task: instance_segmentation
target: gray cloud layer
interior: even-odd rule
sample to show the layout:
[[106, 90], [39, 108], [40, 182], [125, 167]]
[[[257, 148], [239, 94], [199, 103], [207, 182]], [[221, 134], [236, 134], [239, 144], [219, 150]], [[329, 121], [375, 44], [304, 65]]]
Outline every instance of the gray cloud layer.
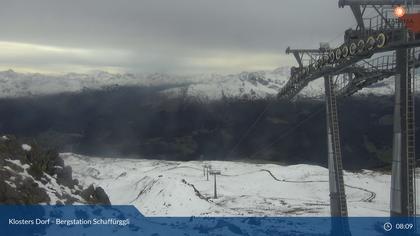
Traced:
[[137, 0], [40, 0], [34, 1], [12, 0], [0, 0], [0, 41], [15, 42], [66, 48], [70, 50], [75, 48], [92, 51], [90, 56], [78, 59], [77, 55], [66, 56], [65, 52], [53, 56], [33, 54], [22, 62], [22, 58], [0, 57], [0, 64], [12, 66], [21, 62], [22, 66], [35, 68], [41, 66], [46, 70], [53, 59], [55, 64], [80, 65], [87, 67], [116, 67], [126, 71], [187, 72], [231, 72], [243, 70], [255, 64], [254, 69], [290, 63], [290, 59], [282, 54], [287, 46], [311, 48], [316, 47], [320, 41], [328, 41], [341, 34], [338, 40], [342, 39], [343, 30], [354, 24], [350, 10], [338, 8], [337, 0]]

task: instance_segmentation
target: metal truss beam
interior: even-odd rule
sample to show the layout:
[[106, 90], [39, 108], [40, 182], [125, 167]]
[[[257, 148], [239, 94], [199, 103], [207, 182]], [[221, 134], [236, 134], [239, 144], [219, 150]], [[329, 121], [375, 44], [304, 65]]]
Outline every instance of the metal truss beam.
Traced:
[[[352, 68], [348, 68], [361, 61], [369, 58], [376, 53], [386, 52], [404, 48], [419, 47], [420, 45], [420, 40], [417, 40], [405, 42], [399, 40], [395, 42], [389, 42], [385, 47], [376, 49], [358, 54], [341, 60], [334, 64], [326, 65], [318, 69], [315, 68], [309, 65], [304, 67], [299, 70], [294, 71], [291, 75], [291, 77], [284, 87], [280, 91], [277, 96], [280, 99], [284, 99], [289, 100], [296, 96], [302, 89], [308, 85], [308, 83], [314, 80], [325, 76], [336, 75], [346, 73], [353, 70]], [[315, 57], [319, 58], [326, 53], [317, 55]]]
[[302, 68], [304, 67], [303, 62], [304, 64], [304, 58], [307, 57], [307, 59], [312, 60], [310, 61], [315, 61], [317, 57], [326, 51], [326, 49], [321, 49], [323, 48], [317, 49], [292, 49], [289, 47], [285, 50], [286, 54], [293, 54], [300, 68]]
[[363, 19], [363, 15], [360, 5], [351, 5], [350, 7], [357, 22], [359, 29], [364, 29], [365, 27]]

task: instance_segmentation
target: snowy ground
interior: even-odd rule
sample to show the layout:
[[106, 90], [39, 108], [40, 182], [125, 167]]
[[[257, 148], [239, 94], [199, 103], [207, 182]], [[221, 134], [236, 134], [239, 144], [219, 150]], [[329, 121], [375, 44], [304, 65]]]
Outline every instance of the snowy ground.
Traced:
[[[112, 204], [133, 204], [144, 214], [150, 216], [246, 216], [329, 216], [328, 170], [319, 166], [305, 165], [284, 166], [272, 164], [255, 164], [239, 162], [215, 161], [204, 162], [200, 161], [182, 162], [134, 159], [117, 159], [89, 157], [68, 153], [61, 154], [66, 164], [72, 166], [74, 175], [81, 183], [86, 185], [94, 183], [103, 187], [108, 194]], [[364, 171], [359, 173], [345, 172], [346, 191], [348, 202], [349, 216], [389, 216], [390, 175], [371, 171]], [[213, 199], [213, 177], [208, 182], [203, 175], [203, 167], [205, 163], [211, 164], [214, 169], [221, 170], [221, 175], [217, 177], [217, 183], [218, 199]]]
[[[74, 192], [79, 191], [79, 192], [83, 189], [80, 189], [76, 186], [77, 189], [71, 189], [68, 187], [57, 183], [57, 175], [51, 176], [45, 172], [40, 180], [35, 179], [32, 175], [27, 172], [31, 166], [27, 164], [23, 164], [20, 160], [5, 159], [6, 164], [0, 167], [0, 172], [5, 171], [9, 171], [10, 178], [4, 182], [13, 188], [18, 189], [25, 189], [25, 185], [28, 185], [28, 180], [33, 182], [37, 187], [43, 190], [47, 194], [49, 198], [49, 202], [43, 202], [39, 204], [46, 204], [50, 205], [62, 204], [66, 202], [66, 198], [70, 198], [73, 200], [73, 204], [86, 204], [86, 201]], [[24, 150], [26, 148], [30, 150], [31, 146], [25, 144], [21, 146]], [[57, 168], [61, 168], [58, 165]]]

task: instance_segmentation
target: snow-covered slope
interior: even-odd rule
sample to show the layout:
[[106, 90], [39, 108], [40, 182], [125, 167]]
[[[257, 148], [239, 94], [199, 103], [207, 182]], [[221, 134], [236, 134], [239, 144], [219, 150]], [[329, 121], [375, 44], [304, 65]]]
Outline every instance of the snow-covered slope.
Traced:
[[71, 167], [64, 165], [64, 161], [59, 157], [57, 153], [50, 151], [43, 151], [38, 145], [21, 143], [13, 136], [0, 136], [0, 204], [49, 204], [53, 205], [58, 204], [110, 204], [108, 197], [102, 188], [91, 185], [85, 189], [80, 185], [76, 179], [73, 179]]
[[21, 163], [21, 160], [16, 160], [6, 159], [7, 165], [1, 166], [0, 169], [2, 171], [7, 171], [12, 176], [4, 182], [14, 189], [25, 188], [25, 185], [28, 185], [28, 182], [31, 182], [39, 188], [38, 193], [40, 195], [44, 194], [46, 197], [32, 196], [35, 197], [42, 198], [41, 204], [63, 204], [63, 201], [71, 199], [73, 202], [73, 204], [87, 204], [86, 200], [85, 200], [75, 192], [80, 192], [84, 189], [79, 188], [77, 185], [72, 189], [66, 186], [58, 184], [56, 176], [51, 176], [44, 172], [42, 179], [38, 180], [28, 173], [30, 165]]
[[[230, 216], [235, 215], [268, 216], [329, 216], [328, 170], [319, 166], [305, 165], [284, 166], [272, 164], [254, 164], [238, 162], [213, 161], [205, 162], [199, 161], [181, 162], [154, 160], [102, 158], [82, 156], [70, 153], [60, 154], [67, 165], [72, 166], [75, 177], [87, 183], [93, 182], [102, 186], [108, 194], [112, 204], [134, 204], [144, 215], [155, 216], [189, 216], [193, 215]], [[349, 212], [350, 216], [389, 216], [389, 201], [390, 175], [371, 171], [363, 171], [359, 173], [345, 172], [346, 192], [348, 198]], [[211, 164], [213, 168], [221, 170], [221, 175], [217, 177], [217, 187], [218, 199], [213, 199], [213, 177], [208, 182], [203, 172], [204, 163]]]

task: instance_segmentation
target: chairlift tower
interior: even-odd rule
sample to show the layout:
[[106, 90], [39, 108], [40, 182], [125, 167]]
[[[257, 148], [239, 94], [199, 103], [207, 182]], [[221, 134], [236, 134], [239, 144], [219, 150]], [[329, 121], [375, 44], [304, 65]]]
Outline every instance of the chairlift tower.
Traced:
[[209, 173], [211, 170], [212, 166], [209, 164], [205, 164], [204, 167], [204, 176], [205, 176], [207, 181], [209, 181]]
[[[330, 204], [330, 212], [332, 217], [344, 217], [348, 215], [344, 183], [343, 177], [342, 158], [339, 130], [336, 90], [333, 79], [333, 75], [324, 75], [325, 95], [326, 112], [327, 122], [327, 139], [328, 161], [329, 178]], [[299, 65], [299, 68], [292, 68], [291, 73], [291, 79], [300, 77], [295, 74], [303, 73], [303, 62], [305, 59], [307, 63], [312, 63], [323, 60], [324, 58], [327, 59], [330, 48], [327, 43], [320, 43], [320, 49], [290, 49], [290, 46], [286, 50], [286, 54], [292, 53], [295, 57]], [[307, 83], [303, 81], [300, 83], [304, 84]]]
[[[325, 82], [325, 94], [327, 110], [328, 152], [330, 179], [331, 212], [332, 216], [346, 216], [347, 214], [344, 186], [342, 178], [341, 156], [336, 99], [352, 95], [361, 89], [391, 76], [395, 76], [394, 136], [393, 141], [393, 164], [391, 190], [391, 216], [415, 216], [415, 136], [414, 111], [414, 75], [411, 71], [420, 66], [417, 58], [419, 54], [415, 48], [420, 46], [420, 37], [408, 31], [403, 22], [395, 17], [393, 7], [397, 5], [404, 5], [408, 11], [420, 6], [420, 0], [339, 0], [339, 7], [349, 6], [352, 11], [357, 23], [357, 28], [345, 30], [343, 43], [335, 48], [331, 48], [327, 45], [314, 50], [308, 49], [293, 49], [287, 48], [286, 53], [293, 54], [297, 61], [299, 66], [291, 69], [290, 79], [277, 95], [279, 99], [291, 100], [311, 81], [323, 77]], [[377, 15], [370, 18], [366, 16], [369, 10]], [[367, 60], [378, 53], [382, 55], [373, 59]]]
[[[412, 48], [401, 46], [417, 40], [415, 33], [410, 33], [402, 23], [395, 25], [389, 22], [389, 8], [398, 5], [404, 6], [408, 11], [413, 10], [415, 5], [420, 5], [420, 0], [339, 0], [339, 7], [349, 6], [352, 10], [357, 22], [358, 28], [354, 31], [357, 38], [361, 35], [369, 34], [369, 31], [379, 31], [384, 32], [400, 41], [402, 45], [395, 47], [396, 61], [395, 88], [395, 93], [393, 135], [393, 148], [392, 171], [390, 212], [391, 216], [413, 216], [416, 214], [415, 197], [415, 143], [414, 88], [414, 74], [410, 70], [415, 68], [415, 64], [416, 58]], [[372, 26], [372, 20], [366, 21], [363, 17], [364, 13], [369, 6], [378, 13], [380, 25]], [[365, 23], [369, 21], [369, 28]]]
[[219, 170], [212, 170], [211, 169], [210, 174], [214, 176], [214, 199], [215, 199], [219, 198], [217, 196], [217, 186], [216, 177], [217, 175], [221, 175], [221, 171]]

